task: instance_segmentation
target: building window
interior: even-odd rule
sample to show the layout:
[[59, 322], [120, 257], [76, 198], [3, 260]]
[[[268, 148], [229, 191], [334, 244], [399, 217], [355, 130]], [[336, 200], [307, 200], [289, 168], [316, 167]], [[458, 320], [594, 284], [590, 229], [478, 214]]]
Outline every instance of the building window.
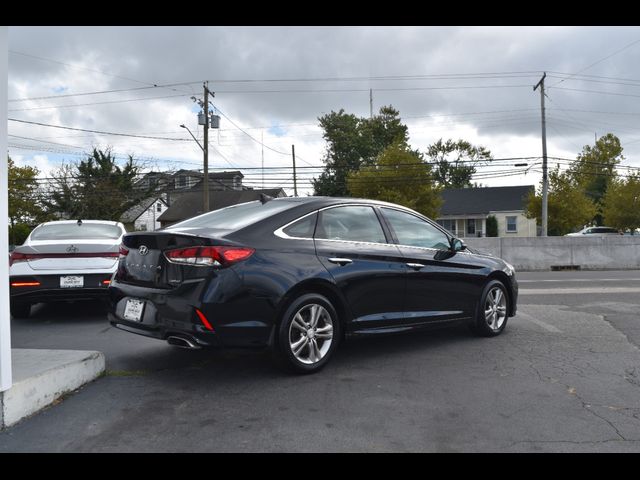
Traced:
[[162, 203], [158, 202], [156, 207], [156, 211], [159, 213], [162, 212]]
[[506, 216], [506, 232], [517, 232], [517, 216]]
[[187, 176], [185, 175], [180, 175], [176, 178], [175, 183], [175, 187], [178, 188], [183, 188], [187, 187]]
[[456, 234], [456, 220], [448, 219], [440, 219], [442, 220], [437, 220], [437, 223], [455, 236]]
[[467, 236], [475, 236], [476, 234], [476, 219], [467, 219], [467, 223], [466, 221], [467, 226], [466, 230]]

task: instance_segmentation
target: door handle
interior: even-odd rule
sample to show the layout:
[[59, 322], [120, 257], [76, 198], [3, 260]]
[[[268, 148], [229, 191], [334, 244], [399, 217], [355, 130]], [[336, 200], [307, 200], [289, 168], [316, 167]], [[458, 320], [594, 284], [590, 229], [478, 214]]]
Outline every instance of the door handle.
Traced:
[[425, 267], [425, 265], [418, 263], [407, 263], [406, 265], [415, 270], [419, 270]]
[[351, 259], [345, 258], [331, 257], [333, 258], [328, 258], [328, 261], [332, 263], [338, 264], [342, 266], [349, 264], [353, 262]]

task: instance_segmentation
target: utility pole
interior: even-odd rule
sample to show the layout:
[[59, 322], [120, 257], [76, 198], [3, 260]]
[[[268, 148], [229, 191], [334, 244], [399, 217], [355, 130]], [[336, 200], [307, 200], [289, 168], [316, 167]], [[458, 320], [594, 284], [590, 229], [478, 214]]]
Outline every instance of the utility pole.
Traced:
[[373, 102], [372, 89], [370, 89], [370, 118], [374, 117], [373, 116]]
[[294, 196], [296, 197], [298, 196], [297, 185], [296, 167], [295, 158], [295, 145], [292, 145], [292, 151], [293, 167], [293, 171], [294, 191]]
[[205, 213], [209, 211], [210, 200], [209, 197], [209, 186], [208, 163], [208, 135], [209, 125], [208, 102], [209, 89], [208, 88], [208, 81], [203, 84], [204, 90], [204, 102], [203, 108], [205, 121], [204, 128], [203, 152], [204, 156], [203, 171], [203, 212]]
[[265, 130], [261, 129], [261, 163], [262, 169], [261, 167], [262, 179], [262, 189], [264, 189], [264, 140], [263, 135], [264, 131]]
[[541, 116], [542, 138], [543, 168], [543, 180], [542, 203], [542, 236], [546, 238], [548, 229], [548, 185], [547, 162], [546, 130], [545, 107], [545, 102], [544, 81], [546, 77], [546, 72], [544, 72], [543, 76], [533, 89], [535, 91], [540, 85], [541, 103]]

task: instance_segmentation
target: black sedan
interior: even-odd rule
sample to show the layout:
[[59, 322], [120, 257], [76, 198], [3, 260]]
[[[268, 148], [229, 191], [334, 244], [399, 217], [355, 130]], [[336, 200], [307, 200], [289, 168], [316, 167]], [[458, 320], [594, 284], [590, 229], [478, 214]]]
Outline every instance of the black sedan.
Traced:
[[464, 321], [479, 335], [496, 336], [504, 330], [508, 317], [515, 315], [518, 289], [513, 267], [501, 259], [475, 253], [431, 220], [405, 207], [378, 201], [324, 197], [263, 199], [233, 206], [197, 216], [156, 232], [129, 233], [123, 237], [119, 265], [109, 288], [111, 302], [110, 323], [118, 328], [188, 348], [213, 346], [236, 347], [272, 347], [283, 364], [298, 372], [315, 372], [327, 364], [344, 335], [392, 333]]

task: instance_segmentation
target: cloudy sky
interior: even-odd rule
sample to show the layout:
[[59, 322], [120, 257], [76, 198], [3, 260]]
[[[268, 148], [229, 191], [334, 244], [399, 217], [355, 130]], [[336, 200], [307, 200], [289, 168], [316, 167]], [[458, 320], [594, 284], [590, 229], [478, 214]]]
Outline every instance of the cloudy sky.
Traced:
[[[118, 156], [134, 155], [154, 170], [201, 169], [202, 151], [180, 124], [186, 124], [200, 140], [203, 132], [197, 121], [198, 106], [189, 97], [202, 98], [202, 83], [207, 80], [216, 97], [211, 100], [221, 118], [220, 129], [210, 131], [210, 164], [212, 169], [241, 169], [249, 186], [283, 186], [292, 193], [292, 171], [273, 168], [291, 165], [291, 145], [295, 143], [302, 193], [310, 192], [308, 178], [318, 173], [325, 147], [317, 117], [341, 109], [362, 116], [369, 116], [369, 93], [372, 89], [374, 112], [384, 105], [394, 105], [409, 128], [411, 146], [422, 149], [440, 138], [462, 138], [489, 148], [496, 158], [541, 157], [540, 94], [532, 89], [546, 70], [548, 155], [569, 160], [596, 137], [612, 132], [622, 140], [626, 165], [640, 167], [640, 27], [9, 27], [9, 153], [19, 164], [38, 166], [44, 176], [63, 162], [76, 161], [90, 148], [111, 146]], [[479, 170], [476, 180], [486, 185], [539, 184], [539, 159], [498, 161]], [[551, 165], [567, 166], [564, 160], [550, 160]]]

